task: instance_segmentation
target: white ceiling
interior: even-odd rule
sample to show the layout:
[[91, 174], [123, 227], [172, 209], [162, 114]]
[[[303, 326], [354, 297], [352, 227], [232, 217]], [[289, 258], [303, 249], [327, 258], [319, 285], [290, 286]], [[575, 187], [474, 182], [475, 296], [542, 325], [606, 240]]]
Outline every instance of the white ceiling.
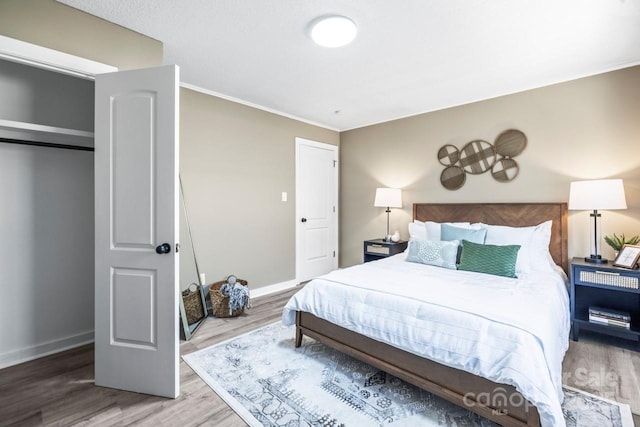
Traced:
[[[337, 130], [345, 130], [481, 100], [640, 64], [640, 0], [236, 0], [57, 0], [66, 4], [164, 42], [164, 63], [180, 65], [182, 82], [243, 102]], [[345, 15], [358, 24], [359, 33], [353, 44], [340, 48], [325, 48], [315, 45], [308, 36], [309, 22], [327, 13]]]

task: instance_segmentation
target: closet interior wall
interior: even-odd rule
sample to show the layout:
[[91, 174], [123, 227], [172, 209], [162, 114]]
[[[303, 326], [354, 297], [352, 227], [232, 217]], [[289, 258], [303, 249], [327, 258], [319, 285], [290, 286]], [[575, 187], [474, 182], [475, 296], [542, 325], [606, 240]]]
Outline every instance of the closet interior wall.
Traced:
[[[14, 144], [0, 141], [0, 272], [0, 368], [25, 361], [93, 340], [94, 284], [94, 199], [93, 152]], [[0, 60], [0, 120], [4, 123], [24, 123], [93, 132], [94, 112], [94, 82], [14, 63]], [[14, 132], [8, 126], [0, 126], [0, 138], [14, 138]], [[33, 138], [43, 141], [47, 137], [40, 134]], [[60, 141], [60, 135], [51, 135], [53, 139]]]

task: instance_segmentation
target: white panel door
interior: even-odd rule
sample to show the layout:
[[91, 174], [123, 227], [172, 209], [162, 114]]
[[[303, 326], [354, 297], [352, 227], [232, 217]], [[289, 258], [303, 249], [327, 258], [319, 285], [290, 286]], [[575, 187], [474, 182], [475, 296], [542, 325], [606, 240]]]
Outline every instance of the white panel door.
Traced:
[[176, 246], [178, 239], [178, 122], [179, 70], [175, 65], [155, 68], [97, 75], [95, 86], [95, 218], [95, 385], [175, 398], [179, 393], [178, 272], [179, 261]]
[[300, 282], [309, 280], [320, 275], [325, 274], [337, 268], [338, 219], [338, 170], [337, 166], [338, 150], [336, 146], [321, 143], [300, 138], [296, 138], [296, 171], [297, 241], [297, 278]]

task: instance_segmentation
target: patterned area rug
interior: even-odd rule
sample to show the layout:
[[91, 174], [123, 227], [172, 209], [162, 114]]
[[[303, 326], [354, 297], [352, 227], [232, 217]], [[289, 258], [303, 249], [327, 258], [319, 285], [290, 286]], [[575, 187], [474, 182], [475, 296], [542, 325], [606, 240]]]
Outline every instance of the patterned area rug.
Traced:
[[[182, 357], [206, 383], [219, 395], [251, 426], [295, 427], [304, 426], [425, 426], [495, 426], [496, 424], [407, 383], [382, 371], [378, 370], [306, 337], [301, 348], [294, 348], [295, 327], [286, 327], [278, 322], [247, 334]], [[630, 406], [607, 400], [565, 386], [564, 410], [567, 427], [633, 427]]]

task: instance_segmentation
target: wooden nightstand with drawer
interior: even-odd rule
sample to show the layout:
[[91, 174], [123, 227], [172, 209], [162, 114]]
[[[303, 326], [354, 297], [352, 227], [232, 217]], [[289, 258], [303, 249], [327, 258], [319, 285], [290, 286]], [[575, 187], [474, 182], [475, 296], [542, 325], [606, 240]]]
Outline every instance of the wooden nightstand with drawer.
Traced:
[[402, 252], [406, 250], [408, 243], [407, 241], [389, 242], [385, 241], [382, 239], [375, 239], [364, 241], [364, 263], [377, 260], [391, 256]]
[[571, 263], [571, 304], [572, 340], [578, 341], [580, 329], [585, 329], [600, 333], [640, 342], [640, 271], [616, 267], [610, 264], [597, 264], [585, 262], [583, 258], [574, 258]]

